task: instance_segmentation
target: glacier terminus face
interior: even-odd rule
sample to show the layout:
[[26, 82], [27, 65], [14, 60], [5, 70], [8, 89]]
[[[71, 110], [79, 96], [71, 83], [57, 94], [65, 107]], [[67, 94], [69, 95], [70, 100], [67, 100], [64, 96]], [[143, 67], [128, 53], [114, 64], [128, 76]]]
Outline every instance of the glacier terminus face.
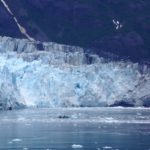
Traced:
[[0, 37], [0, 109], [28, 107], [88, 107], [113, 106], [121, 104], [126, 104], [130, 106], [147, 106], [150, 102], [150, 70], [147, 65], [141, 65], [127, 61], [107, 61], [103, 58], [101, 58], [96, 55], [86, 55], [83, 48], [63, 45], [50, 42], [48, 43], [33, 42], [23, 39], [15, 39], [7, 37]]

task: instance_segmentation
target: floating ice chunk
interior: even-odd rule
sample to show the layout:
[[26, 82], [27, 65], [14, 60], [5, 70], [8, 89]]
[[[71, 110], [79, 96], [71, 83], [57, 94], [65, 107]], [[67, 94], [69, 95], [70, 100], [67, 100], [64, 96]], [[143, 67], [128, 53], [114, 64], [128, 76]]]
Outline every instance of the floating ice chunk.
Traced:
[[21, 142], [23, 140], [21, 139], [16, 138], [11, 141], [13, 142]]
[[83, 146], [82, 145], [74, 144], [73, 143], [72, 148], [76, 149], [74, 148], [83, 148]]
[[79, 117], [75, 114], [74, 114], [70, 117], [73, 119], [77, 119]]
[[112, 149], [112, 147], [110, 146], [104, 146], [103, 149]]
[[17, 120], [20, 121], [25, 121], [25, 118], [20, 116]]

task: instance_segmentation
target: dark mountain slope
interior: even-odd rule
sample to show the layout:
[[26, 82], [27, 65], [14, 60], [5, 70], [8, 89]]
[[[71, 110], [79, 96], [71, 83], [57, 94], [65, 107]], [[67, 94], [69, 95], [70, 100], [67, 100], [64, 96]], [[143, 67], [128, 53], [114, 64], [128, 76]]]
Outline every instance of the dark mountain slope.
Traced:
[[[7, 3], [16, 17], [17, 17], [20, 22], [27, 30], [29, 34], [37, 40], [46, 41], [53, 41], [66, 44], [82, 46], [87, 48], [91, 48], [91, 51], [95, 53], [101, 53], [101, 51], [110, 52], [118, 55], [124, 57], [128, 57], [133, 60], [150, 59], [150, 15], [150, 1], [146, 0], [85, 0], [29, 0], [6, 0]], [[22, 37], [18, 29], [10, 16], [0, 2], [0, 34], [15, 37]], [[116, 30], [116, 26], [113, 22], [113, 18], [116, 22], [118, 20], [122, 27]]]

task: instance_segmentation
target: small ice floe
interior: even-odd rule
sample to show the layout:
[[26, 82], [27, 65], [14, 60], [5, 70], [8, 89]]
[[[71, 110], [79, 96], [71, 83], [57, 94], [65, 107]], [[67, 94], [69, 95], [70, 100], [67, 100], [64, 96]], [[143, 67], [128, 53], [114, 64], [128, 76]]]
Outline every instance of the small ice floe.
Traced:
[[75, 114], [74, 114], [70, 117], [73, 119], [77, 119], [79, 117]]
[[14, 142], [11, 141], [9, 142], [8, 143], [8, 144], [12, 144]]
[[21, 139], [16, 138], [11, 141], [13, 142], [21, 142], [23, 140]]
[[112, 20], [114, 25], [116, 26], [116, 30], [117, 30], [123, 27], [123, 25], [117, 20], [114, 19]]
[[72, 148], [76, 149], [74, 148], [83, 148], [83, 146], [82, 145], [74, 144], [73, 143]]
[[114, 118], [110, 117], [106, 117], [105, 120], [106, 122], [110, 122], [110, 123], [115, 121]]
[[107, 117], [104, 119], [109, 120], [114, 120], [114, 118], [112, 117]]
[[23, 150], [27, 150], [29, 149], [25, 147], [24, 149], [23, 147]]
[[110, 146], [104, 146], [103, 149], [112, 149], [112, 147]]
[[25, 118], [24, 117], [20, 117], [16, 120], [21, 121], [25, 121]]

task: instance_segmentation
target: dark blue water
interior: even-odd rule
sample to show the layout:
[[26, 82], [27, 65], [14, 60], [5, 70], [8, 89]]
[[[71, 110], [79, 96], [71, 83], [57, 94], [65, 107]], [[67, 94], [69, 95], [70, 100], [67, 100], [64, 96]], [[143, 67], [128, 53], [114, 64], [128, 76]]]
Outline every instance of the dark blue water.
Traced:
[[30, 110], [8, 111], [0, 112], [0, 149], [3, 150], [24, 150], [70, 150], [74, 149], [89, 150], [103, 150], [107, 149], [116, 150], [150, 150], [150, 109], [134, 109], [112, 108], [100, 108], [90, 109], [85, 109], [46, 109]]

